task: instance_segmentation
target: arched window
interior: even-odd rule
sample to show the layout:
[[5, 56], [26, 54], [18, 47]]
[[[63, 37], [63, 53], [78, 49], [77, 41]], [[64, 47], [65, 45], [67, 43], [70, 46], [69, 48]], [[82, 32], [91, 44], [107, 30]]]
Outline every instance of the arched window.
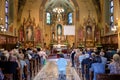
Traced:
[[72, 16], [73, 15], [70, 11], [70, 13], [68, 13], [68, 24], [72, 24], [73, 23]]
[[46, 14], [46, 22], [47, 24], [51, 24], [51, 15], [48, 11]]
[[8, 29], [9, 21], [8, 22], [9, 15], [8, 17], [9, 13], [9, 0], [5, 0], [5, 28]]
[[110, 25], [111, 29], [114, 28], [114, 15], [113, 17], [114, 9], [113, 0], [110, 0]]

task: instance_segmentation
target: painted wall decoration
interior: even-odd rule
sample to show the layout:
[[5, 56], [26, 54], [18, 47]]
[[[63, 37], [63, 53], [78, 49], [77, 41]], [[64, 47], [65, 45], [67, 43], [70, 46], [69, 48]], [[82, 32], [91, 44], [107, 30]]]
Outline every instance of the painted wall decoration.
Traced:
[[100, 41], [100, 30], [97, 25], [95, 28], [95, 34], [94, 32], [95, 38], [96, 43], [97, 42]]
[[41, 30], [38, 26], [36, 29], [35, 27], [35, 42], [41, 42]]

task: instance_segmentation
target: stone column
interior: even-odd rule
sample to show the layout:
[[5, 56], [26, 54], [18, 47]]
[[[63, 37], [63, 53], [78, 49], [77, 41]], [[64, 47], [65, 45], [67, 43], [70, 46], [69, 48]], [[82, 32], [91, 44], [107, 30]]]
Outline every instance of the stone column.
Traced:
[[119, 17], [120, 13], [120, 4], [119, 3], [120, 1], [116, 0], [115, 0], [117, 5], [116, 8], [117, 6], [116, 13], [117, 11], [116, 16], [116, 18], [118, 18], [117, 22], [118, 26], [117, 30], [118, 32], [118, 47], [120, 50], [120, 15]]

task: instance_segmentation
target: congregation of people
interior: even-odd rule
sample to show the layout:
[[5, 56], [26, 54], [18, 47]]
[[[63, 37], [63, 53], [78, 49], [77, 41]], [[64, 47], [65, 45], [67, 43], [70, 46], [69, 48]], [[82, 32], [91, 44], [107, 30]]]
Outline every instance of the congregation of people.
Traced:
[[29, 48], [25, 49], [14, 49], [7, 51], [9, 50], [0, 49], [0, 80], [32, 80], [39, 71], [46, 63], [46, 58], [47, 58], [49, 54], [46, 49], [38, 48]]
[[[50, 54], [50, 50], [48, 50], [44, 48], [29, 48], [25, 49], [14, 49], [7, 51], [9, 50], [0, 49], [0, 80], [32, 80], [34, 77], [45, 64], [47, 59]], [[76, 69], [77, 69], [79, 75], [82, 79], [83, 80], [99, 80], [98, 78], [98, 74], [120, 74], [120, 51], [119, 49], [115, 50], [109, 49], [107, 50], [94, 48], [90, 49], [91, 48], [80, 48], [74, 49], [70, 49], [70, 53], [68, 50], [69, 53], [67, 53], [69, 57], [70, 54], [71, 66]], [[60, 56], [60, 61], [59, 59], [61, 65], [60, 65], [57, 66], [64, 67], [62, 66], [63, 64], [61, 63], [63, 60], [63, 56]], [[64, 62], [66, 68], [66, 62]], [[60, 73], [61, 75], [61, 71], [59, 71]]]
[[114, 74], [119, 76], [116, 80], [119, 80], [120, 79], [120, 75], [119, 75], [120, 73], [120, 50], [118, 49], [116, 50], [112, 49], [104, 50], [104, 49], [90, 48], [92, 49], [88, 48], [85, 49], [83, 48], [84, 49], [80, 48], [80, 49], [78, 48], [76, 49], [74, 49], [72, 50], [70, 58], [71, 58], [72, 67], [75, 67], [77, 70], [79, 74], [82, 78], [82, 80], [108, 80], [106, 79], [98, 79], [98, 78], [100, 74], [104, 74], [109, 75], [107, 74], [113, 75], [114, 75]]

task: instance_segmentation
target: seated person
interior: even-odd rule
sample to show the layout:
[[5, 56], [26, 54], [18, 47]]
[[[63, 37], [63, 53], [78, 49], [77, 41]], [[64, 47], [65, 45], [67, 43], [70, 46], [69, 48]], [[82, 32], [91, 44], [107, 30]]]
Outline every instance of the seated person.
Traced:
[[110, 74], [120, 74], [120, 56], [118, 54], [114, 54], [113, 56], [113, 60], [108, 66], [108, 67], [110, 70]]
[[64, 55], [63, 54], [59, 54], [60, 56], [61, 57], [57, 60], [58, 72], [59, 76], [58, 80], [66, 80], [66, 71], [67, 61], [68, 60], [64, 59]]
[[107, 63], [107, 58], [105, 57], [104, 56], [105, 53], [104, 52], [100, 52], [101, 60], [102, 58], [102, 63], [106, 65]]
[[96, 54], [95, 61], [96, 62], [92, 63], [90, 70], [91, 71], [95, 72], [94, 73], [93, 76], [94, 74], [93, 80], [96, 80], [96, 77], [98, 73], [105, 73], [105, 65], [103, 64], [100, 56], [98, 56], [98, 51]]
[[90, 76], [89, 75], [89, 69], [91, 66], [92, 62], [94, 62], [95, 53], [91, 53], [91, 57], [88, 56], [90, 55], [86, 55], [86, 57], [87, 58], [83, 59], [82, 64], [82, 76], [83, 78], [85, 74], [85, 76], [86, 80], [89, 80]]

